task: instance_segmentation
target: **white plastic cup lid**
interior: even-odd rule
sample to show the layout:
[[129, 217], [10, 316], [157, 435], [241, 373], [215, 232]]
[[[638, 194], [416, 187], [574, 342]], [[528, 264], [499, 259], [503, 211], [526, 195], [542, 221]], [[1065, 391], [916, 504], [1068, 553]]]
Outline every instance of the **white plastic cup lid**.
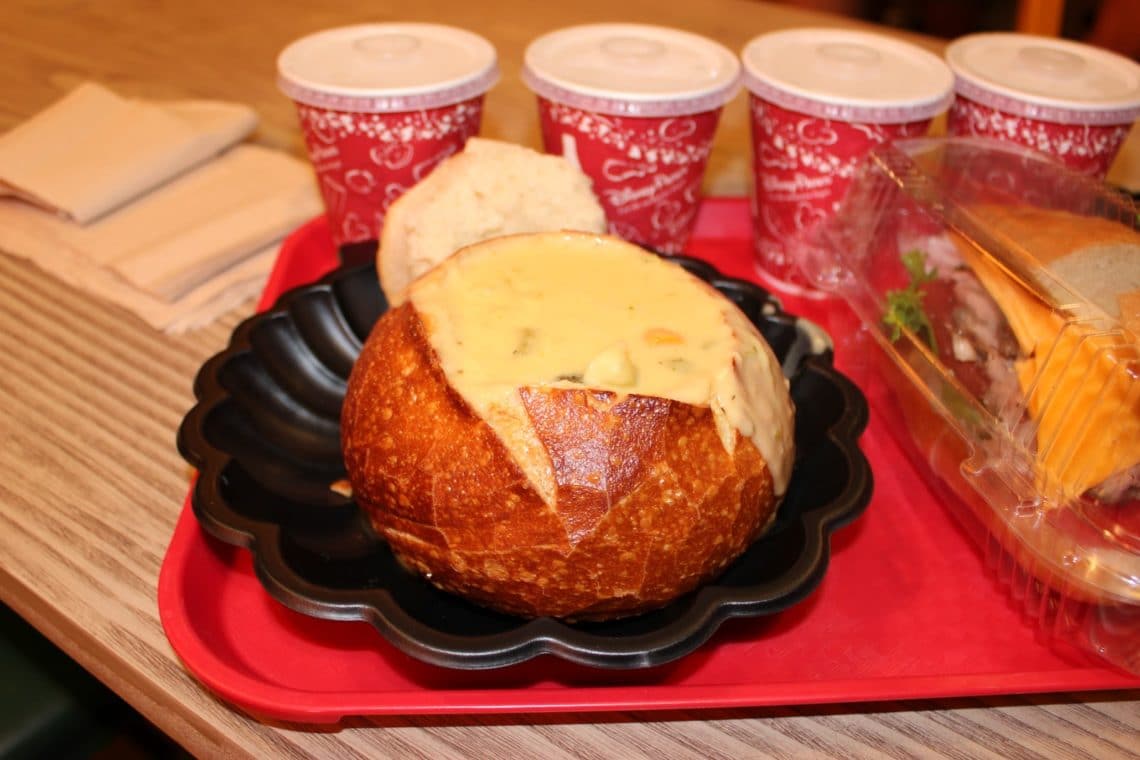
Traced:
[[688, 32], [657, 26], [634, 24], [594, 24], [564, 28], [532, 40], [525, 52], [523, 79], [536, 94], [547, 99], [598, 113], [638, 117], [661, 117], [704, 112], [721, 107], [738, 92], [740, 64], [733, 52], [712, 40]]
[[1072, 41], [1012, 33], [982, 33], [959, 38], [947, 47], [946, 60], [956, 76], [956, 90], [962, 96], [1007, 113], [1061, 123], [1108, 124], [1130, 123], [1140, 115], [1140, 64], [1106, 50]]
[[742, 51], [745, 87], [757, 96], [785, 108], [818, 117], [841, 121], [882, 124], [913, 122], [931, 118], [947, 109], [953, 98], [953, 76], [947, 65], [935, 55], [907, 42], [868, 32], [823, 28], [799, 28], [761, 35], [751, 40]]
[[324, 30], [294, 41], [281, 52], [277, 60], [278, 85], [285, 94], [296, 101], [313, 106], [352, 112], [388, 112], [409, 111], [446, 106], [483, 94], [497, 81], [499, 73], [495, 48], [486, 39], [469, 31], [443, 25], [416, 23], [385, 23], [358, 25]]

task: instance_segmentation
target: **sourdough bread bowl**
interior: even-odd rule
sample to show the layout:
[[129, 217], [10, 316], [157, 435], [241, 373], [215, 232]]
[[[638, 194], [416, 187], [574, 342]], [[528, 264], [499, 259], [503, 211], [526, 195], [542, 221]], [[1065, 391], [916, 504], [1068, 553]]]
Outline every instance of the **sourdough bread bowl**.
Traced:
[[743, 314], [721, 294], [679, 267], [616, 238], [580, 232], [549, 232], [495, 238], [461, 250], [407, 287], [405, 301], [377, 321], [352, 371], [341, 415], [342, 448], [355, 499], [402, 562], [437, 586], [488, 607], [524, 617], [550, 616], [572, 620], [611, 619], [659, 607], [717, 575], [761, 534], [773, 519], [792, 469], [794, 410], [780, 366], [767, 344]]

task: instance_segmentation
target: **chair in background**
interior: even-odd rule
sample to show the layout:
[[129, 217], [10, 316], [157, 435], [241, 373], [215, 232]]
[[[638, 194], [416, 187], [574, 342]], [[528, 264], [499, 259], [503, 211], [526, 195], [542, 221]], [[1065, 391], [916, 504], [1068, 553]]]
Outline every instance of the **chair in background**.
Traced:
[[1015, 25], [1016, 30], [1023, 33], [1053, 36], [1057, 36], [1061, 34], [1065, 13], [1064, 0], [1018, 0], [1018, 4]]

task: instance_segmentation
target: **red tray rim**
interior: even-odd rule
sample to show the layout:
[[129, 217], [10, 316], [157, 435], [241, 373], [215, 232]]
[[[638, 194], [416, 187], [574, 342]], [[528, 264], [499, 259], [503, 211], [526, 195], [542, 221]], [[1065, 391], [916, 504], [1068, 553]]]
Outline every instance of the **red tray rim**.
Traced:
[[1140, 680], [1101, 667], [1003, 674], [1016, 677], [1016, 687], [990, 673], [800, 682], [646, 686], [597, 686], [518, 691], [513, 689], [395, 689], [384, 691], [308, 692], [279, 687], [246, 675], [215, 654], [199, 635], [179, 592], [194, 553], [217, 541], [200, 531], [187, 498], [163, 563], [159, 583], [159, 613], [171, 645], [189, 671], [212, 691], [254, 714], [300, 722], [326, 723], [357, 715], [414, 714], [656, 711], [869, 702], [894, 700], [1102, 690], [1140, 687]]
[[[197, 525], [188, 494], [161, 567], [158, 585], [159, 616], [169, 641], [188, 671], [212, 691], [254, 715], [306, 723], [328, 723], [356, 715], [415, 714], [656, 711], [845, 703], [1119, 689], [1140, 688], [1140, 678], [1091, 662], [1087, 666], [996, 674], [992, 672], [848, 679], [722, 684], [598, 685], [519, 690], [511, 688], [448, 689], [424, 688], [332, 692], [289, 689], [253, 678], [213, 652], [197, 628], [182, 592], [196, 552], [216, 550], [245, 552], [206, 535]], [[717, 198], [704, 201], [695, 237], [724, 240], [738, 239], [748, 234], [746, 198]], [[291, 279], [296, 247], [315, 238], [328, 239], [326, 221], [319, 216], [296, 230], [285, 241], [258, 308], [271, 303]], [[330, 240], [323, 255], [310, 264], [305, 280], [314, 279], [336, 265]], [[388, 646], [377, 633], [378, 646]], [[227, 572], [241, 572], [231, 564]]]

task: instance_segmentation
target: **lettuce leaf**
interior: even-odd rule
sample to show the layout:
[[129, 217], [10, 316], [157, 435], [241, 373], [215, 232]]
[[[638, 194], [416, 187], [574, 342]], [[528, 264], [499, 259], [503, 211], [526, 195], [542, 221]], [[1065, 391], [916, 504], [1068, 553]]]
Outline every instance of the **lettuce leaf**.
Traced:
[[886, 310], [883, 317], [883, 323], [889, 329], [891, 342], [896, 342], [901, 338], [904, 329], [909, 331], [921, 339], [937, 354], [938, 348], [933, 326], [923, 307], [925, 294], [920, 288], [923, 284], [933, 281], [936, 277], [936, 270], [927, 268], [925, 252], [915, 249], [902, 254], [901, 260], [909, 276], [909, 282], [906, 288], [889, 290], [886, 294]]

